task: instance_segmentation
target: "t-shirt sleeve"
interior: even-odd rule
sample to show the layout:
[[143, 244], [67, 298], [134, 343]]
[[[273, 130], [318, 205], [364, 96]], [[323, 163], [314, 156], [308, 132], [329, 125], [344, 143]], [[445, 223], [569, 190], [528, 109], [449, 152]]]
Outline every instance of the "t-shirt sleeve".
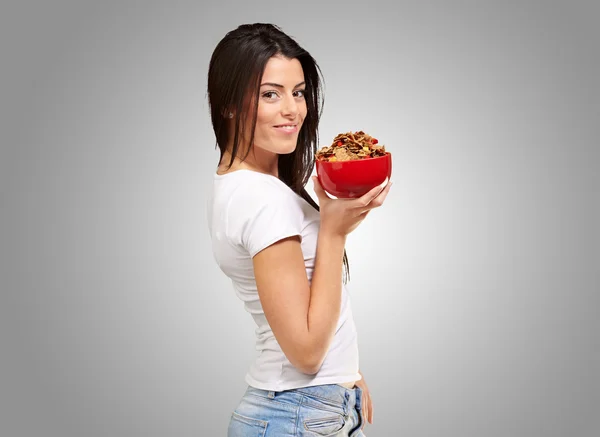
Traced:
[[238, 190], [230, 200], [228, 211], [228, 223], [227, 228], [229, 237], [234, 244], [247, 250], [252, 258], [258, 253], [267, 247], [282, 239], [297, 235], [301, 237], [303, 217], [303, 212], [296, 196], [292, 191], [286, 192], [285, 188], [273, 185], [270, 180], [251, 183]]

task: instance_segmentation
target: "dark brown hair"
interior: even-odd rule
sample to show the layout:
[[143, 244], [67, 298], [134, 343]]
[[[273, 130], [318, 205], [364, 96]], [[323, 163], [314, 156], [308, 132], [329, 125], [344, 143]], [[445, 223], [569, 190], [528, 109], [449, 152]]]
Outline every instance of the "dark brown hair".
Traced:
[[[324, 102], [322, 90], [322, 74], [318, 65], [311, 55], [276, 25], [261, 23], [241, 25], [228, 33], [217, 45], [210, 59], [208, 75], [208, 87], [207, 92], [212, 123], [216, 139], [216, 145], [220, 150], [220, 160], [222, 159], [230, 139], [227, 114], [233, 113], [234, 132], [232, 156], [228, 166], [232, 165], [239, 148], [241, 138], [247, 137], [244, 131], [244, 120], [252, 116], [250, 144], [253, 143], [257, 117], [259, 86], [268, 60], [274, 56], [282, 56], [288, 59], [297, 59], [302, 67], [306, 84], [305, 94], [307, 113], [299, 133], [297, 146], [292, 153], [279, 155], [278, 164], [279, 178], [318, 211], [319, 207], [304, 188], [309, 179], [314, 167], [318, 143], [318, 127]], [[343, 263], [345, 268], [344, 283], [349, 279], [349, 266], [346, 251], [344, 250]], [[242, 159], [245, 159], [250, 151], [249, 147]]]

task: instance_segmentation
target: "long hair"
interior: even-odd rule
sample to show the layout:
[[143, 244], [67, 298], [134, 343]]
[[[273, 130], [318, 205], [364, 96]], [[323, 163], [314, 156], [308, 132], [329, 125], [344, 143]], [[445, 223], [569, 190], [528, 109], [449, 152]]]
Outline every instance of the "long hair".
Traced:
[[[322, 88], [322, 72], [313, 57], [295, 41], [274, 24], [256, 23], [241, 25], [228, 33], [217, 45], [211, 57], [209, 65], [207, 94], [209, 102], [211, 119], [216, 139], [216, 145], [220, 150], [220, 161], [223, 157], [232, 133], [228, 128], [227, 114], [234, 113], [233, 126], [233, 145], [229, 167], [233, 164], [234, 158], [238, 154], [241, 138], [249, 138], [253, 145], [258, 106], [259, 86], [268, 60], [274, 56], [282, 56], [288, 59], [297, 59], [302, 67], [306, 84], [306, 96], [307, 114], [298, 136], [297, 146], [292, 153], [279, 155], [278, 164], [279, 178], [319, 212], [319, 206], [307, 192], [305, 188], [314, 167], [318, 143], [318, 127], [324, 103]], [[345, 249], [343, 258], [344, 270], [344, 283], [349, 279], [349, 264]], [[252, 119], [250, 136], [244, 132], [245, 120]], [[251, 149], [249, 146], [243, 159], [247, 157]]]

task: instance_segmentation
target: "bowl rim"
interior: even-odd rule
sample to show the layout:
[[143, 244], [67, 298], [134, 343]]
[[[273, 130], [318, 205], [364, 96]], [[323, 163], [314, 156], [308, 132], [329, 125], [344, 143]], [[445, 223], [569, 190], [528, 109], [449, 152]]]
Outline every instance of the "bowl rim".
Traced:
[[343, 165], [350, 163], [360, 163], [380, 160], [381, 159], [385, 159], [392, 156], [392, 153], [386, 151], [386, 155], [376, 157], [372, 158], [355, 160], [341, 161], [336, 161], [332, 162], [328, 161], [320, 160], [315, 156], [315, 162], [320, 163], [322, 164], [320, 165], [331, 165], [338, 164], [336, 165], [345, 164]]

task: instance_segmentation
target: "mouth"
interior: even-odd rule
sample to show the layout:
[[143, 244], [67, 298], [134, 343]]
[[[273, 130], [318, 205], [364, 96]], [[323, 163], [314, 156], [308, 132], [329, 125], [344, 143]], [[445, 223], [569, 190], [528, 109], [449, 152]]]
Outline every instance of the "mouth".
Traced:
[[275, 129], [281, 132], [286, 133], [294, 133], [298, 131], [298, 124], [294, 123], [288, 123], [290, 124], [285, 124], [274, 126]]

